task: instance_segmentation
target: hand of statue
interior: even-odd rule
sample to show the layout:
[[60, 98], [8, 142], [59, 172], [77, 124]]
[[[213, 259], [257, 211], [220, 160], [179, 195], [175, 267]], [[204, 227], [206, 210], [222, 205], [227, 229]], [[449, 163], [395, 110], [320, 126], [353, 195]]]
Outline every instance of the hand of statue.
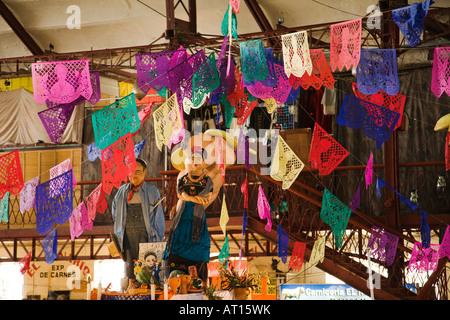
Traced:
[[206, 196], [191, 196], [187, 194], [184, 192], [182, 192], [179, 196], [179, 197], [181, 200], [190, 201], [199, 204], [206, 204], [210, 201], [211, 197], [211, 193]]

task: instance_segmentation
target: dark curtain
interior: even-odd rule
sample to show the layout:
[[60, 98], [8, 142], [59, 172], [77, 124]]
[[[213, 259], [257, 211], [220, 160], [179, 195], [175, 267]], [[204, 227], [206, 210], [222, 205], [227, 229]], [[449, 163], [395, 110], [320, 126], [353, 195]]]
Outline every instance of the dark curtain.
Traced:
[[[450, 98], [444, 93], [439, 99], [430, 91], [432, 66], [414, 69], [399, 71], [400, 93], [406, 96], [406, 100], [404, 110], [405, 130], [398, 129], [393, 133], [398, 135], [398, 154], [400, 163], [445, 161], [444, 147], [447, 130], [434, 131], [434, 125], [440, 117], [450, 112]], [[445, 174], [445, 166], [431, 166], [407, 167], [399, 166], [399, 185], [397, 191], [409, 199], [411, 190], [416, 189], [419, 197], [419, 206], [429, 214], [438, 213], [450, 213], [449, 206], [450, 195], [447, 188], [444, 193], [436, 191], [436, 184], [439, 172]], [[351, 129], [338, 125], [334, 121], [333, 128], [334, 138], [351, 153], [341, 165], [366, 165], [371, 152], [373, 152], [374, 164], [384, 164], [384, 145], [377, 150], [374, 140], [370, 139], [360, 130]], [[384, 200], [378, 197], [375, 189], [377, 176], [384, 180], [384, 171], [375, 169], [373, 183], [366, 192], [363, 177], [348, 182], [346, 192], [336, 190], [337, 194], [343, 198], [343, 202], [349, 203], [358, 184], [361, 183], [361, 208], [374, 215], [384, 215]], [[350, 75], [337, 78], [335, 86], [337, 90], [337, 111], [336, 118], [346, 94], [353, 95], [352, 84], [357, 79]], [[402, 202], [400, 206], [401, 214], [418, 214], [418, 212], [411, 212]]]

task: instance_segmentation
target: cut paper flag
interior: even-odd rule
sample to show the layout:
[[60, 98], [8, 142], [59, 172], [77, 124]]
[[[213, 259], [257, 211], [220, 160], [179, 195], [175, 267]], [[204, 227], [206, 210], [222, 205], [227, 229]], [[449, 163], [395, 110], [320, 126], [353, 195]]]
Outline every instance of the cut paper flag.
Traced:
[[37, 186], [36, 191], [36, 226], [37, 232], [41, 235], [47, 234], [52, 228], [55, 223], [61, 225], [68, 221], [73, 211], [73, 195], [72, 170], [70, 170], [65, 173]]
[[0, 200], [5, 196], [6, 192], [9, 192], [13, 194], [18, 195], [21, 191], [24, 185], [23, 175], [21, 167], [19, 154], [18, 149], [9, 153], [0, 156]]
[[[230, 15], [230, 6], [229, 5], [225, 14], [224, 14], [221, 26], [221, 32], [224, 37], [231, 36], [235, 39], [237, 41], [238, 41], [237, 28], [237, 20], [236, 13], [233, 9]], [[230, 17], [231, 15], [231, 26], [230, 23]], [[230, 34], [230, 28], [231, 30], [231, 35]]]
[[291, 85], [293, 89], [297, 89], [297, 88], [301, 87], [302, 81], [300, 77], [297, 77], [292, 74], [289, 77], [289, 82]]
[[330, 226], [333, 233], [337, 249], [341, 248], [343, 239], [351, 213], [351, 209], [345, 205], [327, 189], [325, 189], [323, 195], [322, 204], [322, 208], [320, 214], [321, 219]]
[[[322, 49], [311, 49], [310, 54], [313, 66], [312, 72], [311, 74], [305, 73], [303, 75], [300, 79], [301, 86], [306, 90], [310, 87], [312, 87], [318, 91], [322, 86], [332, 89], [335, 83], [335, 80], [327, 61], [325, 57]], [[295, 79], [290, 80], [291, 84], [296, 82]], [[291, 74], [290, 78], [295, 76]], [[297, 89], [298, 85], [294, 88]]]
[[359, 208], [360, 206], [360, 185], [358, 185], [357, 190], [355, 192], [350, 204], [350, 208], [352, 211], [353, 212]]
[[239, 251], [238, 270], [239, 272], [242, 259], [243, 253], [243, 246], [246, 232], [247, 220], [247, 214], [246, 210], [244, 210], [243, 215], [242, 234], [240, 246]]
[[150, 104], [138, 112], [138, 117], [140, 122], [140, 126], [138, 130], [133, 133], [132, 132], [132, 136], [136, 136], [138, 133], [143, 127], [144, 122], [149, 118], [153, 107], [153, 102], [150, 103]]
[[248, 209], [248, 181], [247, 176], [241, 186], [241, 192], [244, 196], [244, 208], [247, 209]]
[[72, 166], [70, 158], [69, 158], [50, 169], [50, 179], [56, 178], [58, 176], [70, 170], [72, 170], [72, 175], [73, 173], [72, 180], [73, 186], [74, 188], [77, 184], [77, 181], [75, 175], [75, 174], [72, 169]]
[[450, 225], [447, 225], [447, 227], [441, 242], [439, 249], [439, 258], [441, 259], [445, 257], [448, 257], [446, 258], [450, 259]]
[[[149, 118], [153, 107], [153, 103], [152, 101], [149, 105], [142, 109], [138, 112], [138, 116], [142, 127], [143, 123]], [[135, 135], [136, 133], [132, 134]]]
[[201, 107], [212, 92], [218, 88], [220, 84], [218, 72], [214, 52], [212, 52], [204, 62], [194, 71], [192, 83], [193, 96], [192, 101], [192, 108], [197, 109]]
[[224, 107], [225, 126], [226, 128], [230, 128], [231, 125], [234, 118], [235, 110], [235, 106], [231, 105], [232, 104], [228, 101], [227, 96], [223, 95], [221, 96], [220, 102]]
[[351, 66], [357, 67], [360, 60], [361, 48], [361, 38], [362, 18], [331, 25], [330, 30], [330, 67], [333, 72], [337, 70], [341, 71], [345, 68], [350, 71]]
[[371, 249], [371, 256], [373, 259], [385, 264], [388, 266], [392, 265], [394, 262], [397, 249], [398, 243], [399, 238], [383, 229], [378, 227], [374, 225], [371, 230], [371, 235], [367, 246]]
[[141, 90], [146, 93], [152, 88], [159, 93], [169, 84], [169, 63], [174, 54], [179, 54], [179, 50], [172, 50], [170, 51], [166, 51], [137, 54], [135, 56], [137, 73], [138, 85]]
[[[228, 235], [226, 235], [225, 238], [223, 245], [218, 257], [219, 262], [222, 264], [227, 261], [227, 259], [229, 256], [230, 247], [229, 246]], [[227, 262], [226, 264], [225, 266], [227, 266]]]
[[285, 103], [290, 95], [292, 87], [289, 81], [289, 77], [285, 74], [284, 68], [281, 62], [274, 60], [274, 69], [278, 80], [276, 85], [272, 87], [265, 86], [262, 82], [258, 82], [254, 85], [250, 86], [246, 86], [246, 88], [250, 94], [257, 98], [264, 99], [266, 100], [272, 98], [279, 104]]
[[248, 99], [249, 95], [248, 94], [244, 94], [238, 101], [235, 107], [235, 115], [237, 119], [237, 124], [239, 125], [243, 125], [247, 120], [250, 115], [257, 104], [257, 101], [250, 102]]
[[428, 213], [423, 210], [420, 207], [419, 209], [421, 217], [421, 222], [420, 226], [421, 238], [422, 246], [427, 249], [430, 245], [431, 241], [431, 231], [429, 225], [427, 221]]
[[411, 255], [410, 262], [409, 260], [408, 268], [410, 271], [427, 272], [434, 272], [437, 268], [439, 257], [439, 245], [435, 244], [430, 245], [428, 248], [423, 247], [420, 242], [415, 242]]
[[57, 244], [58, 246], [57, 239], [57, 232], [55, 227], [43, 240], [42, 243], [43, 250], [45, 254], [45, 259], [47, 263], [47, 264], [51, 264], [56, 260], [57, 256]]
[[366, 190], [368, 189], [368, 186], [372, 184], [373, 178], [373, 153], [371, 152], [368, 162], [366, 166], [364, 174], [365, 178]]
[[398, 195], [400, 201], [406, 204], [411, 211], [418, 209], [419, 209], [419, 205], [418, 207], [417, 203], [413, 202], [409, 199], [404, 196], [394, 189], [381, 179], [382, 178], [377, 177], [377, 187], [376, 185], [378, 196], [381, 196], [380, 188], [382, 188], [386, 186], [388, 187]]
[[376, 187], [378, 196], [381, 197], [381, 193], [380, 188], [387, 186], [394, 192], [398, 195], [400, 201], [406, 204], [411, 211], [419, 209], [421, 216], [421, 223], [420, 227], [422, 244], [425, 248], [429, 246], [431, 239], [430, 232], [430, 228], [427, 222], [427, 218], [428, 214], [418, 206], [418, 204], [412, 201], [406, 197], [401, 194], [390, 186], [379, 177], [377, 179], [377, 183]]
[[253, 40], [252, 41], [240, 42], [240, 55], [242, 75], [244, 81], [248, 83], [256, 83], [256, 81], [262, 81], [266, 79], [269, 73], [269, 70], [267, 66], [266, 57], [264, 47], [261, 39]]
[[406, 96], [401, 94], [391, 95], [386, 94], [385, 92], [381, 90], [377, 93], [370, 95], [364, 95], [359, 91], [356, 83], [352, 83], [353, 92], [357, 98], [364, 100], [383, 107], [391, 110], [395, 112], [401, 114], [394, 129], [395, 130], [401, 126], [403, 113], [406, 100]]
[[56, 103], [51, 101], [47, 99], [45, 101], [48, 108], [51, 108], [59, 106], [78, 105], [82, 104], [86, 101], [87, 101], [92, 105], [94, 105], [100, 100], [101, 96], [101, 92], [99, 76], [99, 72], [95, 71], [95, 72], [90, 71], [90, 76], [92, 91], [93, 92], [90, 98], [88, 99], [87, 100], [84, 96], [80, 96], [75, 100], [71, 102], [67, 103]]
[[102, 214], [106, 211], [107, 207], [107, 201], [104, 193], [102, 187], [102, 183], [100, 183], [88, 196], [85, 201], [89, 219], [94, 220], [95, 220], [96, 212], [102, 213]]
[[177, 51], [173, 54], [168, 63], [168, 71], [167, 69], [168, 82], [166, 85], [168, 89], [169, 89], [173, 92], [177, 90], [179, 85], [180, 81], [182, 81], [183, 73], [178, 71], [183, 70], [177, 66], [183, 66], [190, 55], [186, 51], [181, 45]]
[[282, 189], [289, 189], [305, 166], [304, 164], [292, 150], [287, 144], [281, 136], [278, 136], [277, 142], [274, 155], [273, 155], [271, 164], [270, 175], [274, 180], [282, 182]]
[[95, 142], [94, 142], [89, 145], [88, 144], [87, 152], [89, 161], [93, 162], [94, 161], [97, 159], [100, 159], [101, 161], [101, 150], [97, 148]]
[[272, 226], [270, 207], [270, 206], [265, 195], [261, 186], [260, 184], [258, 191], [258, 201], [257, 203], [258, 213], [261, 220], [267, 219], [265, 229], [268, 233], [271, 230]]
[[[230, 102], [235, 108], [234, 110], [234, 114], [237, 119], [237, 124], [242, 125], [246, 122], [253, 110], [256, 106], [258, 102], [256, 99], [254, 101], [250, 101], [250, 94], [245, 92], [245, 88], [240, 88], [236, 91], [227, 96], [227, 98]], [[242, 83], [241, 81], [238, 81], [236, 86]]]
[[243, 78], [245, 77], [242, 78], [242, 82], [244, 86], [250, 86], [254, 85], [259, 81], [260, 81], [262, 85], [267, 87], [271, 87], [275, 86], [278, 82], [278, 74], [277, 76], [274, 64], [275, 66], [275, 60], [273, 54], [273, 49], [271, 48], [264, 48], [264, 51], [266, 63], [268, 71], [268, 73], [267, 77], [263, 80], [259, 80], [255, 77], [254, 77], [252, 82], [249, 82], [245, 79], [250, 77]]
[[216, 147], [217, 153], [216, 162], [218, 166], [218, 169], [220, 169], [222, 174], [222, 183], [225, 184], [225, 167], [224, 154], [223, 147], [224, 141], [223, 139], [219, 139], [218, 138]]
[[[245, 91], [243, 83], [242, 77], [237, 67], [233, 64], [233, 65], [234, 87], [232, 88], [230, 93], [226, 95], [226, 101], [233, 106], [236, 106], [241, 98], [243, 98], [246, 92]], [[226, 106], [226, 103], [222, 101], [224, 95], [221, 96], [220, 102], [225, 104]]]
[[88, 213], [86, 206], [84, 202], [83, 202], [75, 208], [72, 213], [71, 217], [69, 218], [70, 228], [71, 240], [73, 241], [81, 235], [85, 229], [91, 230], [93, 226], [93, 221], [89, 218]]
[[309, 158], [312, 168], [319, 168], [319, 175], [327, 175], [331, 173], [350, 153], [327, 133], [322, 127], [315, 123], [314, 131], [310, 149]]
[[225, 41], [229, 42], [228, 56], [226, 69], [226, 73], [227, 77], [231, 74], [230, 73], [232, 63], [231, 54], [231, 50], [233, 38], [238, 40], [237, 35], [237, 19], [234, 10], [230, 10], [230, 5], [229, 5], [223, 19], [221, 29], [223, 35], [225, 36], [223, 46], [226, 46]]
[[450, 47], [438, 47], [434, 49], [433, 63], [431, 83], [431, 90], [434, 95], [439, 99], [444, 91], [450, 97]]
[[81, 60], [61, 61], [32, 63], [31, 67], [32, 71], [33, 89], [34, 98], [37, 103], [42, 105], [47, 100], [59, 104], [66, 104], [74, 101], [82, 95], [85, 99], [90, 99], [93, 93], [89, 68], [89, 59]]
[[91, 97], [88, 99], [89, 103], [94, 106], [101, 98], [101, 91], [99, 73], [98, 71], [91, 71], [90, 74], [92, 93]]
[[419, 3], [414, 3], [408, 6], [392, 10], [392, 17], [394, 21], [397, 25], [402, 33], [407, 44], [411, 47], [415, 47], [419, 42], [422, 34], [424, 21], [426, 16], [428, 12], [429, 7], [435, 2], [431, 0]]
[[180, 113], [180, 109], [177, 102], [176, 95], [174, 94], [165, 102], [157, 109], [154, 111], [153, 115], [155, 134], [155, 138], [158, 149], [162, 152], [162, 146], [165, 145], [169, 147], [174, 143], [179, 141], [174, 141], [174, 138], [178, 137], [178, 133], [184, 129], [184, 126], [181, 117]]
[[145, 145], [146, 139], [143, 139], [141, 142], [135, 145], [134, 146], [135, 157], [138, 158], [142, 152]]
[[282, 49], [284, 65], [284, 70], [288, 79], [291, 74], [297, 77], [302, 77], [305, 72], [310, 75], [313, 69], [313, 64], [311, 59], [309, 46], [308, 41], [308, 36], [306, 31], [301, 31], [293, 33], [284, 35], [281, 36], [282, 44]]
[[7, 223], [9, 220], [9, 198], [10, 194], [11, 193], [7, 192], [6, 193], [4, 196], [0, 201], [0, 223], [3, 221]]
[[301, 88], [300, 86], [296, 89], [295, 89], [292, 87], [288, 96], [285, 102], [287, 104], [294, 104], [297, 99]]
[[272, 114], [275, 110], [277, 110], [278, 105], [274, 98], [269, 98], [267, 99], [262, 99], [265, 103], [268, 114]]
[[[234, 73], [227, 73], [227, 66], [226, 49], [226, 45], [228, 42], [228, 36], [226, 36], [222, 44], [221, 50], [218, 57], [216, 61], [216, 65], [218, 73], [219, 79], [219, 84], [218, 88], [211, 92], [210, 97], [210, 102], [213, 106], [217, 106], [217, 109], [220, 109], [220, 104], [219, 106], [221, 96], [231, 94], [235, 86], [235, 80]], [[217, 115], [217, 125], [221, 125], [223, 121], [219, 121], [219, 115]], [[233, 71], [234, 69], [234, 62], [233, 64]]]
[[63, 136], [75, 108], [75, 105], [71, 105], [69, 104], [56, 107], [38, 112], [38, 115], [41, 120], [44, 127], [51, 141], [56, 144], [61, 144]]
[[135, 97], [134, 93], [132, 93], [92, 114], [92, 122], [95, 139], [96, 148], [103, 150], [115, 142], [129, 132], [133, 133], [139, 130], [141, 124], [139, 118], [137, 110]]
[[127, 182], [127, 177], [131, 178], [133, 176], [136, 166], [136, 161], [132, 139], [130, 133], [127, 134], [109, 147], [103, 150], [101, 155], [102, 159], [102, 187], [106, 194], [111, 194], [113, 187], [119, 188], [122, 182]]
[[247, 212], [248, 211], [244, 210], [243, 215], [243, 220], [242, 231], [242, 235], [245, 235], [246, 234], [247, 218]]
[[240, 4], [240, 0], [230, 0], [231, 7], [234, 13], [239, 13]]
[[383, 144], [389, 140], [400, 116], [400, 114], [391, 110], [347, 94], [346, 94], [338, 116], [336, 120], [337, 124], [353, 129], [361, 129], [365, 134], [368, 137], [376, 142], [376, 147], [380, 148]]
[[[93, 144], [88, 145], [87, 151], [88, 155], [88, 159], [92, 162], [96, 160], [96, 159], [100, 159], [101, 161], [101, 150], [96, 147], [95, 142], [91, 143]], [[135, 145], [134, 146], [135, 157], [138, 158], [142, 152], [145, 145], [146, 139], [143, 139], [141, 142]]]
[[226, 227], [229, 220], [229, 217], [225, 199], [225, 193], [223, 196], [221, 212], [219, 224], [224, 235], [226, 235]]
[[280, 226], [282, 225], [278, 225], [277, 229], [277, 233], [278, 253], [277, 253], [279, 258], [281, 258], [283, 263], [287, 262], [288, 251], [289, 237], [285, 230]]
[[306, 243], [296, 241], [290, 258], [288, 268], [294, 271], [300, 272], [301, 269], [303, 264], [305, 250], [306, 248]]
[[23, 275], [28, 272], [29, 268], [30, 270], [30, 266], [32, 251], [30, 251], [19, 261], [20, 269], [21, 274]]
[[235, 154], [236, 152], [236, 163], [239, 164], [246, 164], [246, 168], [249, 169], [251, 168], [249, 149], [249, 138], [245, 133], [243, 129], [241, 127], [238, 139]]
[[445, 155], [445, 159], [446, 171], [450, 170], [450, 131], [446, 133], [445, 147], [445, 151], [444, 149]]
[[186, 114], [190, 114], [190, 111], [193, 106], [193, 77], [194, 73], [203, 63], [207, 58], [203, 50], [199, 50], [193, 55], [188, 58], [185, 63], [181, 63], [173, 68], [171, 72], [175, 73], [179, 73], [177, 79], [179, 80], [178, 87], [176, 91], [176, 97], [178, 105], [183, 107], [183, 109]]
[[395, 95], [399, 92], [400, 86], [397, 71], [397, 58], [395, 49], [361, 49], [361, 55], [360, 62], [356, 70], [357, 81], [357, 85], [360, 92], [367, 95], [371, 95], [376, 93], [380, 90], [382, 90], [389, 95]]
[[313, 267], [317, 265], [319, 262], [322, 263], [324, 259], [325, 255], [325, 243], [326, 237], [324, 236], [316, 240], [314, 243], [313, 249], [312, 249], [309, 261], [309, 267]]
[[31, 210], [32, 208], [36, 208], [36, 200], [35, 196], [36, 188], [40, 183], [40, 181], [39, 176], [36, 177], [30, 180], [25, 183], [23, 188], [20, 193], [20, 211], [22, 214], [27, 211]]

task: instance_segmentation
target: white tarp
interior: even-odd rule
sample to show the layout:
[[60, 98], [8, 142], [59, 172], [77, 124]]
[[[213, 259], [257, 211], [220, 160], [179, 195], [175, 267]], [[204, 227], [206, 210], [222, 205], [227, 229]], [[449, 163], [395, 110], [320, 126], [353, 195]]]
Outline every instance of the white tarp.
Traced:
[[[37, 113], [48, 108], [45, 104], [40, 105], [35, 101], [32, 93], [24, 89], [11, 90], [13, 91], [0, 92], [0, 145], [28, 145], [35, 144], [39, 141], [46, 143], [52, 143]], [[63, 136], [62, 143], [75, 143], [82, 144], [83, 110], [83, 106], [76, 106], [73, 114]]]

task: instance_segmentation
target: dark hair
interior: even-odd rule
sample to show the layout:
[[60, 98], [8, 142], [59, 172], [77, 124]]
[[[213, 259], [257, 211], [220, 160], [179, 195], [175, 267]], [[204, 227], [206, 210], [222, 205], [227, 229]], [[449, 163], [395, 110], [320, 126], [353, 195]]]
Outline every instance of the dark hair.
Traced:
[[155, 258], [157, 258], [157, 254], [155, 252], [151, 251], [147, 251], [146, 253], [145, 251], [144, 258], [144, 259], [151, 255], [155, 256]]
[[202, 157], [204, 161], [207, 157], [207, 151], [203, 148], [194, 146], [191, 150], [193, 156], [196, 153], [200, 154]]
[[136, 158], [136, 162], [139, 162], [142, 166], [145, 171], [147, 169], [147, 165], [146, 161], [140, 158]]

